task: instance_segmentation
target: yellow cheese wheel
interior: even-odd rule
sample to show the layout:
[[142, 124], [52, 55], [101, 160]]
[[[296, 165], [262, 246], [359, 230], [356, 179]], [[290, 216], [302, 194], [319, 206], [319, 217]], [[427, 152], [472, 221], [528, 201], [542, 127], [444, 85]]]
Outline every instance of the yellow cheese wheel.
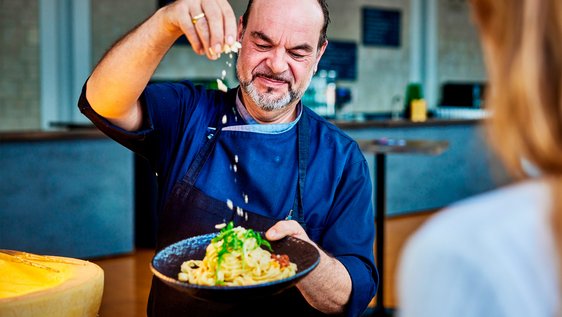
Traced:
[[32, 255], [27, 253], [0, 251], [0, 317], [97, 317], [102, 298], [104, 278], [103, 271], [100, 267], [93, 263], [75, 259], [61, 257]]

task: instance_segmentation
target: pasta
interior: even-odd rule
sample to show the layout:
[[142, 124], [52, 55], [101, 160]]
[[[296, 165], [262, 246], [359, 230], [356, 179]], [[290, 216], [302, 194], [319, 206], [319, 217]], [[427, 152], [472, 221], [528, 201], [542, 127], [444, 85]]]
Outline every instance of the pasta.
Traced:
[[261, 238], [260, 234], [252, 230], [239, 227], [234, 227], [231, 221], [211, 242], [206, 249], [206, 254], [203, 260], [188, 260], [181, 265], [181, 271], [178, 275], [178, 280], [194, 284], [212, 286], [218, 285], [223, 286], [243, 286], [269, 282], [296, 275], [297, 265], [290, 262], [287, 255], [275, 255], [260, 247], [263, 245], [271, 250], [269, 242]]

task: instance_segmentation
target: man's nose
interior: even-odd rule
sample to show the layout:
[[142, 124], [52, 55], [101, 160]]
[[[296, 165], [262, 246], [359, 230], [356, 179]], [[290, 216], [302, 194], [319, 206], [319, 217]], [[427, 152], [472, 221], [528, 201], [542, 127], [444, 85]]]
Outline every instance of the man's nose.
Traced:
[[268, 66], [274, 74], [279, 74], [284, 72], [289, 69], [288, 68], [288, 64], [286, 58], [286, 54], [285, 50], [282, 49], [272, 50], [271, 54], [268, 59]]

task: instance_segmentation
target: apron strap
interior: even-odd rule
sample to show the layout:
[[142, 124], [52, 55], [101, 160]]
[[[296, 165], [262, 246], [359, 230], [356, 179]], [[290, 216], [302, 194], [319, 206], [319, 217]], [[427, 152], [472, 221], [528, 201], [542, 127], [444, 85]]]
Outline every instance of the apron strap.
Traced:
[[[185, 185], [187, 184], [191, 185], [185, 195], [188, 195], [195, 183], [203, 167], [213, 151], [217, 141], [221, 133], [223, 124], [223, 117], [226, 114], [219, 110], [216, 119], [216, 127], [214, 131], [209, 127], [210, 132], [207, 134], [205, 143], [196, 155], [194, 161], [190, 165], [186, 174], [180, 182]], [[227, 102], [234, 102], [237, 90], [233, 89], [228, 91], [226, 96]]]
[[[309, 130], [308, 117], [304, 108], [303, 107], [302, 115], [297, 125], [297, 130], [298, 136], [297, 140], [298, 144], [298, 184], [297, 193], [293, 207], [293, 209], [287, 218], [288, 220], [295, 219], [306, 231], [306, 224], [304, 218], [303, 196], [306, 177], [307, 166], [309, 158], [310, 132]], [[296, 218], [292, 216], [294, 211], [296, 211]]]
[[182, 183], [190, 185], [189, 188], [193, 187], [203, 167], [209, 158], [214, 149], [222, 130], [222, 126], [219, 119], [219, 121], [216, 126], [216, 129], [207, 134], [207, 139], [202, 147], [197, 154], [194, 160], [190, 165], [186, 174], [181, 181]]

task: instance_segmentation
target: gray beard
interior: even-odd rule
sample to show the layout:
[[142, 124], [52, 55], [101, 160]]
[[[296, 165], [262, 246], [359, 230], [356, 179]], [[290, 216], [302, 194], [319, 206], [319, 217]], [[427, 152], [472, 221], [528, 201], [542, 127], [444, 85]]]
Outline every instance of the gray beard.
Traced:
[[268, 94], [272, 91], [269, 91], [263, 94], [260, 94], [253, 83], [254, 82], [241, 82], [241, 86], [254, 102], [255, 104], [263, 110], [269, 112], [277, 110], [281, 110], [285, 108], [290, 104], [302, 97], [302, 93], [300, 94], [291, 90], [276, 99]]

